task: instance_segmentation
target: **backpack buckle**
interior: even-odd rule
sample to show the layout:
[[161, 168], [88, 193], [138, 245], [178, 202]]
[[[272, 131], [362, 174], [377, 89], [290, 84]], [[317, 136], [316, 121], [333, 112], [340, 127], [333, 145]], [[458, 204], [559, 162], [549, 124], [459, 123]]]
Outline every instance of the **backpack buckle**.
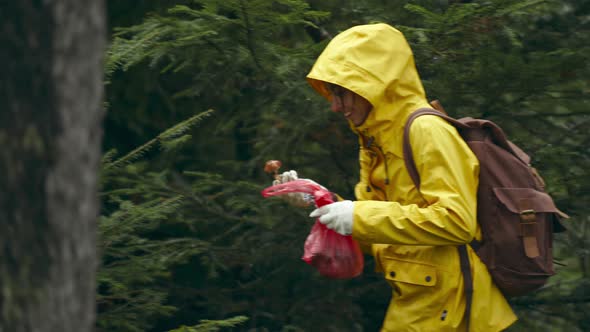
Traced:
[[535, 211], [531, 209], [523, 210], [519, 213], [520, 215], [520, 236], [525, 237], [536, 237], [536, 218]]
[[534, 210], [532, 209], [525, 209], [527, 210], [523, 210], [518, 214], [520, 214], [521, 224], [524, 223], [535, 223], [536, 221], [536, 215]]

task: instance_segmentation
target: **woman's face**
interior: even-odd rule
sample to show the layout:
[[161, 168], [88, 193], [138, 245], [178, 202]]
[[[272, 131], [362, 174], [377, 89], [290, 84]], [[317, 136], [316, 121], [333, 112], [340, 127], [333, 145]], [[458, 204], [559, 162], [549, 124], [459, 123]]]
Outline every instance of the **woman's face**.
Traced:
[[370, 102], [361, 96], [347, 89], [337, 85], [329, 83], [325, 83], [327, 89], [330, 93], [332, 97], [331, 109], [335, 112], [343, 114], [346, 119], [351, 121], [355, 126], [359, 126], [363, 124], [372, 108]]

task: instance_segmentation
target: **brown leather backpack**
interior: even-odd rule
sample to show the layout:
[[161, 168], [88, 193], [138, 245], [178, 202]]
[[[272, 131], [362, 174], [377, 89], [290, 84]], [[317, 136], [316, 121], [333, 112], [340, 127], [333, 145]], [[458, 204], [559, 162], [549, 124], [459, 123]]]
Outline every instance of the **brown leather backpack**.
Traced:
[[[552, 251], [553, 233], [565, 230], [558, 218], [569, 218], [566, 214], [557, 209], [552, 199], [545, 191], [544, 181], [530, 164], [530, 157], [509, 140], [499, 126], [488, 120], [469, 118], [455, 119], [435, 109], [423, 108], [411, 114], [405, 125], [403, 143], [404, 158], [407, 170], [419, 191], [420, 178], [413, 159], [409, 134], [410, 124], [418, 117], [424, 115], [433, 115], [441, 117], [453, 125], [477, 157], [480, 164], [479, 185], [477, 195], [477, 218], [482, 231], [482, 242], [473, 241], [469, 244], [487, 267], [496, 285], [506, 297], [525, 295], [543, 286], [550, 276], [554, 275]], [[473, 286], [466, 246], [461, 245], [459, 251], [467, 299], [466, 317], [469, 318]]]

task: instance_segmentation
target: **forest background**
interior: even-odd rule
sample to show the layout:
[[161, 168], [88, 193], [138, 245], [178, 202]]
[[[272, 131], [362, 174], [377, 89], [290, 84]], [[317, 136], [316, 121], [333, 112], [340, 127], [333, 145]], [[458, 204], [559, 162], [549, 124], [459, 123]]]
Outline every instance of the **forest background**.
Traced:
[[368, 256], [363, 276], [350, 280], [327, 280], [300, 260], [304, 241], [312, 224], [307, 210], [291, 207], [279, 199], [263, 199], [259, 192], [272, 181], [262, 168], [267, 159], [283, 160], [284, 170], [296, 169], [302, 177], [311, 178], [344, 197], [351, 198], [358, 174], [356, 139], [339, 116], [329, 111], [329, 105], [306, 84], [305, 76], [330, 37], [353, 25], [385, 21], [403, 31], [414, 51], [417, 65], [429, 99], [439, 99], [452, 116], [484, 117], [500, 124], [513, 141], [530, 153], [558, 206], [572, 217], [566, 222], [569, 232], [556, 235], [555, 257], [558, 273], [545, 288], [530, 296], [510, 300], [520, 319], [513, 331], [590, 331], [590, 231], [589, 153], [590, 1], [571, 0], [547, 1], [500, 0], [486, 1], [271, 0], [135, 1], [109, 0], [108, 5], [109, 47], [106, 63], [106, 115], [101, 183], [100, 251], [102, 256], [98, 277], [98, 325], [101, 331], [213, 331], [220, 329], [239, 331], [378, 331], [390, 297], [390, 287], [373, 271], [374, 263]]

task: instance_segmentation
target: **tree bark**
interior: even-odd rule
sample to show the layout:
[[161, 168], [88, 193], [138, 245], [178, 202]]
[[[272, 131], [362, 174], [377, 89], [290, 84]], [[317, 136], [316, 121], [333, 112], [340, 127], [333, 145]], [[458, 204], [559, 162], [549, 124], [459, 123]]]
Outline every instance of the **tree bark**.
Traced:
[[3, 67], [0, 74], [0, 332], [39, 331], [93, 331], [95, 319], [95, 276], [97, 264], [96, 227], [99, 206], [97, 187], [101, 151], [103, 107], [103, 58], [106, 41], [105, 9], [103, 0], [19, 0], [0, 3], [0, 61]]

